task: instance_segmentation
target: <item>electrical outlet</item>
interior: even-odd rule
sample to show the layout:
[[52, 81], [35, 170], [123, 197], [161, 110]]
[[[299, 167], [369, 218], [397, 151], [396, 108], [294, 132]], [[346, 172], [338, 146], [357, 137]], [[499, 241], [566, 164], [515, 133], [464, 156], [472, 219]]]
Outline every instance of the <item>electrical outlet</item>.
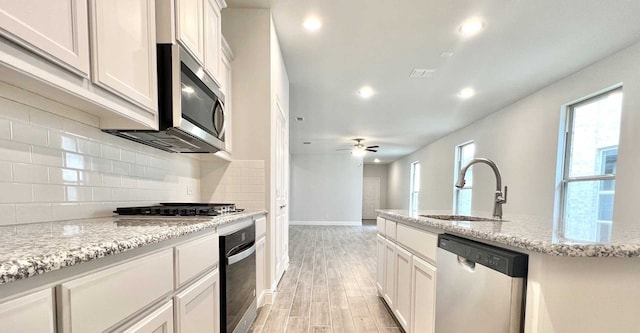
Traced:
[[187, 195], [192, 196], [193, 194], [193, 186], [191, 185], [187, 185]]

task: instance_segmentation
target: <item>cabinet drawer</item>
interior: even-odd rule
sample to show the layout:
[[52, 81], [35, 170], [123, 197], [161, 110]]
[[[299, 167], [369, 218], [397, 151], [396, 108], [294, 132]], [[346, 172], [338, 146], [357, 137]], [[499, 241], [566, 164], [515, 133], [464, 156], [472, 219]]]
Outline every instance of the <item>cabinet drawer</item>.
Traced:
[[217, 233], [209, 235], [175, 247], [176, 265], [176, 287], [177, 287], [190, 280], [219, 262], [219, 238]]
[[61, 333], [80, 333], [101, 332], [135, 313], [159, 298], [173, 291], [173, 249], [167, 249], [158, 253], [104, 270], [63, 284], [58, 287], [58, 296]]
[[397, 241], [407, 247], [413, 250], [418, 255], [435, 263], [436, 261], [437, 239], [437, 235], [401, 224], [398, 224], [397, 229]]
[[174, 321], [173, 319], [174, 315], [173, 302], [169, 301], [159, 308], [147, 316], [138, 321], [131, 327], [124, 331], [124, 333], [174, 333]]
[[389, 220], [386, 220], [385, 225], [385, 234], [386, 234], [388, 238], [396, 240], [396, 229], [397, 223], [393, 221]]
[[11, 301], [0, 304], [0, 332], [3, 328], [10, 332], [21, 333], [37, 332], [42, 333], [51, 333], [55, 332], [53, 298], [53, 293], [51, 289], [46, 289]]
[[255, 221], [255, 239], [259, 239], [264, 235], [266, 234], [266, 217], [261, 217]]
[[385, 232], [385, 219], [380, 217], [377, 217], [377, 221], [376, 219], [377, 225], [377, 229], [378, 233], [383, 234], [384, 236]]

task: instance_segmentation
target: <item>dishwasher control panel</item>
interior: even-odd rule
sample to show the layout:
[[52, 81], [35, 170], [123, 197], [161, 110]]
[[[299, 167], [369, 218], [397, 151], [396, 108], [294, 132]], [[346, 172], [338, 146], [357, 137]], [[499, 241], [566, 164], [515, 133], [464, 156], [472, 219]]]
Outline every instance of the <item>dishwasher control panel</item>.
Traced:
[[448, 234], [440, 234], [438, 237], [438, 247], [453, 253], [467, 260], [484, 266], [512, 277], [526, 277], [528, 265], [528, 255], [492, 246], [460, 237]]

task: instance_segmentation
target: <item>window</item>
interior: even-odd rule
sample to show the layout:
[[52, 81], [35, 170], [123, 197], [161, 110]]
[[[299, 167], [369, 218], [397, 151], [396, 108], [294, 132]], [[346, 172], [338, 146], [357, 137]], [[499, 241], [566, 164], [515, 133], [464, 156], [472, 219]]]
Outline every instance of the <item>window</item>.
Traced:
[[[454, 196], [453, 200], [454, 214], [465, 215], [471, 215], [472, 190], [473, 182], [473, 173], [472, 171], [473, 167], [470, 167], [467, 171], [465, 179], [466, 182], [464, 188], [459, 189], [454, 186]], [[472, 141], [460, 145], [456, 147], [455, 157], [454, 184], [459, 176], [459, 173], [462, 168], [474, 158], [475, 152], [475, 145]]]
[[561, 211], [560, 230], [565, 239], [572, 240], [600, 242], [608, 241], [610, 237], [615, 190], [615, 182], [622, 101], [622, 89], [616, 89], [572, 105], [568, 109], [561, 195]]
[[410, 211], [414, 212], [418, 210], [418, 203], [420, 187], [420, 164], [417, 160], [416, 162], [411, 163], [410, 184], [410, 200], [409, 207]]

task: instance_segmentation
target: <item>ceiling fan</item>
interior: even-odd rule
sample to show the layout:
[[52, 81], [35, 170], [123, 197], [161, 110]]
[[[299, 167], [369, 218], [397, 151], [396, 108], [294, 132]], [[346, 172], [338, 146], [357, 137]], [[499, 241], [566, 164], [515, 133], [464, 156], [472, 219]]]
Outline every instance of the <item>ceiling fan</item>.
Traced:
[[370, 146], [366, 146], [361, 142], [365, 140], [361, 138], [357, 138], [352, 140], [356, 141], [352, 148], [338, 149], [336, 150], [338, 151], [351, 150], [354, 155], [359, 156], [363, 156], [367, 151], [370, 152], [377, 152], [378, 145]]

